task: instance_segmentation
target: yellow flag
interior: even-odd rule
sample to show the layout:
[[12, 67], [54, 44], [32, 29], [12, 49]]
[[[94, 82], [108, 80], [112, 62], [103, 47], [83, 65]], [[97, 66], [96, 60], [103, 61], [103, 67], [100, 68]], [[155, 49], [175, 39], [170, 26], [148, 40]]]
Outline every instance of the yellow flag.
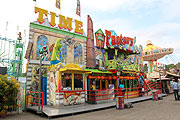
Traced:
[[56, 7], [59, 9], [61, 9], [61, 0], [56, 0]]

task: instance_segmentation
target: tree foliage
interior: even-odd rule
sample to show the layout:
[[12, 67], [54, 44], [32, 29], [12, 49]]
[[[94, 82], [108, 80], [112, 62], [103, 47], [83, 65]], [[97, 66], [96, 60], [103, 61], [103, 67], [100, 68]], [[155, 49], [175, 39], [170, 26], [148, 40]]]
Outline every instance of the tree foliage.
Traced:
[[18, 95], [19, 90], [20, 86], [19, 81], [18, 81], [12, 77], [8, 79], [8, 75], [0, 75], [0, 115], [2, 115], [5, 111], [14, 109], [14, 108], [18, 107], [17, 101], [18, 97], [17, 95]]

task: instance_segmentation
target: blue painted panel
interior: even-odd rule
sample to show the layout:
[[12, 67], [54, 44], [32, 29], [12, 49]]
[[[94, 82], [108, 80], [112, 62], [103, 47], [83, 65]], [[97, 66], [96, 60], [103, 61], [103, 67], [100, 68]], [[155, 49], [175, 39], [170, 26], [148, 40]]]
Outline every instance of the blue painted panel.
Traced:
[[43, 92], [43, 105], [46, 105], [47, 103], [47, 77], [43, 77], [42, 75], [41, 80], [41, 92]]

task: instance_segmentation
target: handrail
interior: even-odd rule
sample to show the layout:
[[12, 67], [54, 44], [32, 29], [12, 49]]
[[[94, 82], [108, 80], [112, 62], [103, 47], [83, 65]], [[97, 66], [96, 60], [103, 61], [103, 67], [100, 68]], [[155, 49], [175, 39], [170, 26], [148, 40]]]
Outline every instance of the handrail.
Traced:
[[[38, 105], [40, 103], [37, 103], [29, 101], [29, 97], [31, 99], [32, 98], [38, 100], [39, 100], [39, 97], [34, 97], [28, 96], [32, 93], [39, 94], [39, 92], [31, 91], [27, 91], [26, 105], [28, 106], [28, 103]], [[41, 99], [40, 97], [41, 103], [41, 108], [43, 111], [43, 92], [41, 92]]]
[[[86, 98], [87, 101], [93, 101], [95, 103], [98, 101], [112, 99], [112, 100], [116, 97], [114, 96], [120, 95], [124, 95], [127, 99], [132, 97], [135, 96], [141, 96], [146, 95], [148, 96], [153, 94], [149, 94], [149, 90], [147, 86], [146, 87], [142, 87], [126, 88], [113, 89], [99, 90], [84, 90], [88, 92], [84, 94], [89, 97]], [[159, 90], [156, 92], [161, 93], [161, 87], [157, 85], [159, 85], [161, 84], [157, 82], [154, 86], [156, 87], [153, 87]], [[126, 92], [122, 92], [122, 89], [126, 90], [124, 91]], [[134, 90], [135, 91], [130, 91], [130, 90]], [[144, 90], [141, 89], [143, 88]]]

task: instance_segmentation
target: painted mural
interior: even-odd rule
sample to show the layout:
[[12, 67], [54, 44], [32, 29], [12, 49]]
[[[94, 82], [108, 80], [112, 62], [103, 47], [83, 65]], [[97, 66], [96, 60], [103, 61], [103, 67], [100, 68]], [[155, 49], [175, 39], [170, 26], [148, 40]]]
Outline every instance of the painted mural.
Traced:
[[[42, 47], [46, 45], [48, 45], [48, 38], [46, 36], [42, 35], [41, 35], [39, 36], [38, 36], [37, 40], [37, 44], [36, 55], [36, 59], [39, 59], [40, 52], [39, 52]], [[49, 58], [44, 59], [47, 61], [48, 59]]]
[[[39, 65], [32, 65], [32, 84], [30, 90], [34, 91], [38, 90], [39, 80], [39, 69], [40, 69]], [[43, 77], [46, 77], [47, 75], [47, 67], [46, 66], [42, 66], [42, 68], [41, 72]]]
[[83, 59], [82, 56], [82, 45], [78, 43], [74, 45], [74, 63], [77, 64], [82, 64]]
[[58, 90], [58, 86], [57, 75], [53, 72], [49, 72], [48, 79], [49, 77], [49, 102], [51, 105], [55, 105], [56, 99], [56, 91]]
[[143, 71], [143, 60], [141, 56], [142, 54], [142, 46], [139, 46], [139, 50], [138, 48], [139, 54], [131, 55], [127, 55], [123, 53], [119, 54], [119, 56], [117, 58], [117, 64], [118, 62], [117, 66], [117, 69], [120, 69], [133, 70]]
[[105, 50], [104, 49], [100, 49], [96, 47], [95, 48], [95, 52], [96, 60], [96, 64], [97, 64], [99, 68], [97, 69], [102, 70], [106, 70], [107, 67], [105, 65]]
[[[136, 37], [132, 38], [128, 37], [123, 37], [122, 35], [118, 36], [113, 30], [107, 31], [109, 30], [105, 30], [106, 36], [104, 34], [102, 30], [100, 29], [95, 33], [96, 39], [95, 55], [96, 57], [96, 68], [99, 68], [99, 70], [115, 70], [115, 69], [119, 71], [124, 70], [135, 70], [142, 71], [143, 69], [143, 62], [142, 53], [143, 49], [141, 45], [139, 46], [135, 45], [136, 41]], [[106, 47], [104, 48], [105, 47], [101, 44], [105, 44], [105, 37], [106, 39]]]
[[20, 90], [18, 93], [18, 104], [20, 104], [20, 110], [23, 110], [25, 107], [25, 83], [21, 82], [20, 81], [20, 86], [19, 90]]
[[74, 105], [81, 104], [81, 93], [79, 92], [66, 92], [68, 93], [64, 93], [64, 105]]

